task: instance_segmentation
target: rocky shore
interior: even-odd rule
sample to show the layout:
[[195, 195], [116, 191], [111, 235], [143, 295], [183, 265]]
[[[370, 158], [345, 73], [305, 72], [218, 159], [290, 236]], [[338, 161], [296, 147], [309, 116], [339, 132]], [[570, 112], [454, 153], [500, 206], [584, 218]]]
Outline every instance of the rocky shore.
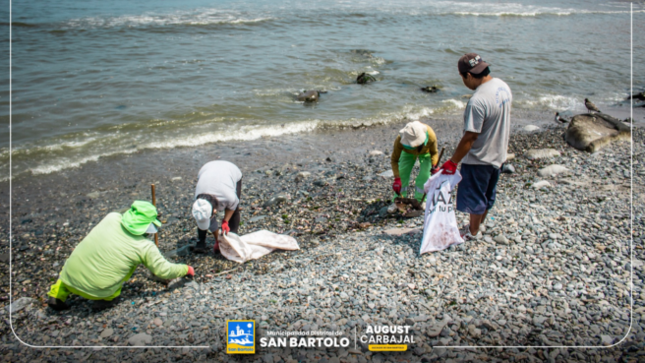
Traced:
[[[374, 145], [338, 157], [319, 150], [305, 150], [299, 159], [262, 163], [251, 149], [244, 167], [241, 234], [263, 229], [290, 234], [298, 240], [301, 251], [277, 252], [243, 265], [228, 261], [218, 254], [196, 255], [189, 251], [197, 238], [189, 207], [197, 175], [186, 173], [189, 153], [165, 165], [163, 173], [142, 169], [156, 184], [164, 228], [160, 234], [160, 249], [173, 261], [194, 265], [197, 275], [193, 281], [182, 280], [166, 285], [152, 281], [142, 266], [124, 287], [122, 303], [108, 310], [92, 312], [86, 300], [72, 296], [70, 310], [57, 314], [46, 307], [44, 295], [72, 249], [107, 212], [128, 206], [133, 199], [149, 199], [147, 187], [135, 175], [116, 185], [89, 178], [83, 182], [91, 187], [78, 196], [75, 179], [66, 184], [31, 186], [29, 196], [14, 188], [13, 249], [13, 298], [25, 304], [14, 304], [13, 329], [23, 342], [31, 345], [154, 346], [206, 346], [202, 348], [104, 349], [34, 349], [19, 343], [11, 332], [8, 310], [8, 223], [2, 223], [2, 286], [0, 351], [5, 361], [220, 361], [297, 362], [501, 361], [532, 362], [638, 361], [645, 359], [645, 313], [643, 227], [645, 169], [642, 164], [645, 132], [636, 128], [633, 135], [633, 172], [630, 176], [631, 143], [622, 141], [591, 155], [568, 147], [561, 138], [563, 128], [552, 128], [539, 132], [513, 134], [509, 148], [515, 173], [502, 175], [498, 188], [498, 198], [486, 224], [483, 238], [441, 252], [418, 256], [423, 217], [404, 219], [385, 211], [391, 197], [389, 171], [390, 132], [370, 131]], [[254, 319], [258, 325], [257, 339], [277, 330], [317, 330], [340, 331], [353, 342], [348, 348], [319, 349], [257, 348], [257, 354], [240, 358], [225, 354], [225, 322], [234, 319]], [[354, 345], [355, 330], [359, 336], [368, 325], [410, 325], [416, 341], [406, 353], [371, 353], [365, 344]], [[441, 346], [505, 346], [535, 346], [531, 348], [437, 348]], [[604, 349], [551, 348], [547, 346], [608, 346], [621, 343]], [[633, 230], [634, 264], [630, 260], [630, 222]], [[633, 271], [633, 311], [630, 317], [630, 275]], [[538, 157], [528, 152], [535, 149], [554, 149]], [[116, 175], [128, 166], [112, 165]], [[466, 216], [458, 212], [457, 217], [463, 224]], [[454, 141], [455, 133], [443, 141]], [[549, 165], [563, 166], [546, 171]], [[191, 162], [200, 165], [204, 157]]]

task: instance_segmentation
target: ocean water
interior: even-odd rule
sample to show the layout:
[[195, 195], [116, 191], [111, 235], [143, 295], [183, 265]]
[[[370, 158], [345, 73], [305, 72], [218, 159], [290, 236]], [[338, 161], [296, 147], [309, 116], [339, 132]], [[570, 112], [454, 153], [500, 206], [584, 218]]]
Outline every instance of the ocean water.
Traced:
[[[109, 155], [132, 153], [142, 149], [183, 147], [230, 140], [247, 142], [261, 137], [313, 132], [321, 128], [384, 124], [427, 117], [459, 119], [470, 92], [457, 73], [456, 62], [463, 53], [475, 51], [491, 64], [493, 75], [506, 81], [514, 93], [514, 115], [522, 122], [546, 122], [556, 110], [571, 114], [584, 111], [583, 100], [587, 96], [602, 109], [625, 108], [630, 85], [630, 2], [621, 1], [452, 1], [384, 0], [362, 1], [303, 1], [281, 0], [243, 1], [163, 0], [152, 2], [78, 0], [38, 1], [12, 1], [10, 26], [9, 1], [3, 0], [0, 9], [0, 43], [8, 51], [11, 28], [12, 96], [11, 129], [9, 125], [9, 51], [0, 52], [2, 71], [0, 75], [0, 120], [4, 126], [0, 129], [0, 181], [9, 178], [9, 140], [12, 136], [12, 176], [57, 172]], [[634, 3], [634, 89], [645, 89], [642, 60], [645, 56], [645, 4]], [[306, 105], [294, 98], [301, 90], [325, 90], [316, 104]], [[378, 82], [358, 86], [354, 80], [362, 71], [373, 75]], [[440, 93], [430, 94], [419, 91], [422, 86], [440, 86]]]

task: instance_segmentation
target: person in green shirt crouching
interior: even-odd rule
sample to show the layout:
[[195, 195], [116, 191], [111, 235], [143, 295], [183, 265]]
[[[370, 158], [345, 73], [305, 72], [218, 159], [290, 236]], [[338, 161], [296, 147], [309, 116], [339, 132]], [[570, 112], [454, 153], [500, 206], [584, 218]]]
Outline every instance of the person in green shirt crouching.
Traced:
[[123, 284], [131, 277], [138, 265], [143, 264], [156, 276], [163, 279], [172, 279], [183, 276], [195, 276], [193, 267], [182, 264], [175, 264], [167, 261], [153, 242], [145, 237], [145, 233], [156, 233], [161, 224], [157, 219], [157, 210], [151, 203], [144, 201], [135, 201], [129, 210], [122, 215], [115, 212], [109, 213], [76, 247], [65, 263], [57, 281], [48, 292], [48, 305], [55, 310], [67, 310], [66, 297], [72, 293], [94, 301], [93, 309], [100, 309], [112, 306], [118, 302]]

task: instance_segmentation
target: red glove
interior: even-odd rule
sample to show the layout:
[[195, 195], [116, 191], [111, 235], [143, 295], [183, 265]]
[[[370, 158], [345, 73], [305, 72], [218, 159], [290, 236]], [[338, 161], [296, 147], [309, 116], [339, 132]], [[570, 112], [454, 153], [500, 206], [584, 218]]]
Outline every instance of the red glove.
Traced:
[[188, 266], [188, 271], [186, 275], [187, 276], [193, 277], [195, 273], [194, 268], [192, 266]]
[[400, 194], [402, 186], [401, 180], [399, 177], [395, 177], [394, 184], [393, 182], [392, 188], [395, 193]]
[[457, 166], [453, 161], [449, 159], [449, 160], [444, 163], [441, 167], [441, 170], [442, 168], [444, 172], [443, 173], [445, 174], [452, 175], [455, 173]]
[[229, 229], [228, 221], [224, 220], [223, 219], [221, 226], [222, 231], [226, 236], [230, 231], [230, 227]]
[[215, 254], [218, 250], [219, 252], [219, 245], [218, 241], [215, 241], [213, 252], [214, 251]]
[[431, 170], [431, 175], [433, 175], [437, 173], [438, 171], [439, 173], [440, 168], [438, 167], [433, 167]]

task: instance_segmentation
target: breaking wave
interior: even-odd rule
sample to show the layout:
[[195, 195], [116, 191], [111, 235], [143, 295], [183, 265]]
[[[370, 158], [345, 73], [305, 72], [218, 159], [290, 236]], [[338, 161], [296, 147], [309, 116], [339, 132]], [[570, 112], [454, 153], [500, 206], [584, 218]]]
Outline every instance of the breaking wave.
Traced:
[[248, 16], [234, 12], [222, 11], [211, 9], [207, 10], [187, 12], [179, 12], [171, 14], [153, 14], [127, 15], [112, 17], [91, 17], [71, 19], [64, 23], [63, 28], [72, 29], [101, 28], [126, 27], [159, 26], [170, 26], [175, 25], [194, 26], [255, 23], [270, 21], [274, 17], [260, 16]]

